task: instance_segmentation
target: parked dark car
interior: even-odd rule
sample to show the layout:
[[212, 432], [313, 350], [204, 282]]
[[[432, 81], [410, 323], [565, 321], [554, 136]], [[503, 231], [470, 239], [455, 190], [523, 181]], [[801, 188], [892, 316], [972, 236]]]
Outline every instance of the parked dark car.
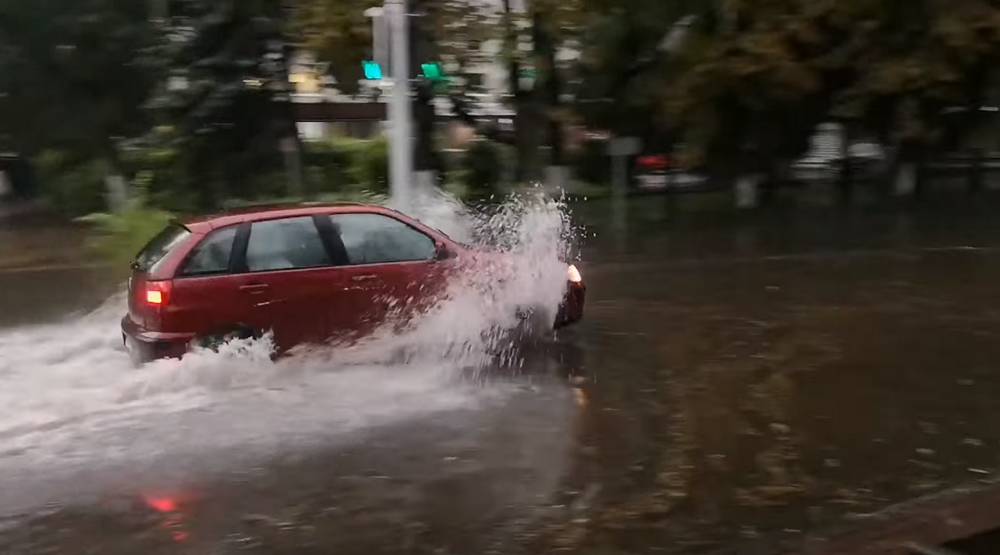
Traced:
[[[327, 342], [332, 338], [356, 338], [366, 335], [388, 319], [390, 307], [406, 319], [434, 303], [457, 273], [475, 271], [484, 257], [501, 256], [472, 250], [442, 233], [396, 211], [377, 206], [342, 204], [259, 210], [175, 223], [167, 227], [140, 252], [133, 264], [128, 297], [128, 313], [122, 320], [123, 342], [135, 362], [182, 356], [194, 345], [211, 343], [234, 336], [256, 336], [271, 330], [279, 354], [301, 344]], [[567, 293], [552, 326], [559, 328], [582, 319], [586, 290], [577, 267], [567, 265]]]

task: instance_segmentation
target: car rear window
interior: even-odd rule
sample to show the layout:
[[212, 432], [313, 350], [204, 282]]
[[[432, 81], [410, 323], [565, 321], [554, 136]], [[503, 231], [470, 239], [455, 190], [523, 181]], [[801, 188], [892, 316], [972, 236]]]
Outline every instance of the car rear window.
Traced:
[[176, 224], [172, 224], [163, 230], [144, 247], [137, 256], [133, 265], [134, 269], [144, 272], [151, 272], [156, 264], [160, 262], [171, 250], [188, 238], [192, 233], [182, 226]]

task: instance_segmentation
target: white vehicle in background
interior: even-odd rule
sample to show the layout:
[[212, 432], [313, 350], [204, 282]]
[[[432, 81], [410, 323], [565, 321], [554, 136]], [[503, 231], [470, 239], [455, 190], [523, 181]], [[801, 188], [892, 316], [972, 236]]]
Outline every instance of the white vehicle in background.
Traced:
[[844, 168], [845, 157], [852, 171], [860, 177], [882, 171], [888, 157], [882, 145], [868, 140], [860, 140], [844, 145], [846, 139], [843, 126], [835, 123], [820, 124], [811, 140], [811, 146], [804, 156], [790, 165], [790, 174], [793, 179], [806, 182], [835, 180]]

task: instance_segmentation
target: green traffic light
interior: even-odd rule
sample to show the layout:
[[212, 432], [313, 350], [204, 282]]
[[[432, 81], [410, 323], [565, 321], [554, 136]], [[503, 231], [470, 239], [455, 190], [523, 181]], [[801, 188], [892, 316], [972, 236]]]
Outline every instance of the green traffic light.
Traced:
[[364, 75], [366, 80], [382, 80], [384, 77], [383, 70], [380, 64], [376, 62], [367, 60], [363, 62]]
[[446, 79], [442, 65], [436, 62], [434, 63], [425, 63], [421, 65], [423, 76], [430, 81], [435, 82], [443, 81]]

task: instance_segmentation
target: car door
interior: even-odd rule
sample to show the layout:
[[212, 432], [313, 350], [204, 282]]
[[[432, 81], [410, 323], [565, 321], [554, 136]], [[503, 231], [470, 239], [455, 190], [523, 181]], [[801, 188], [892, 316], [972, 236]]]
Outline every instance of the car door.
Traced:
[[360, 333], [368, 333], [389, 320], [398, 323], [406, 323], [418, 312], [431, 304], [443, 288], [442, 267], [436, 260], [437, 247], [434, 239], [400, 220], [382, 214], [366, 213], [346, 213], [330, 215], [332, 230], [347, 259], [343, 275], [350, 289], [350, 302], [354, 308], [353, 317], [333, 323], [338, 329], [352, 328]]
[[234, 247], [238, 233], [238, 226], [216, 229], [201, 239], [184, 261], [173, 281], [170, 304], [167, 315], [171, 330], [190, 332], [202, 337], [227, 333], [245, 324], [250, 316], [240, 290], [244, 277], [234, 272]]
[[344, 292], [346, 288], [342, 275], [321, 236], [313, 217], [307, 216], [256, 222], [252, 224], [247, 242], [243, 261], [246, 279], [240, 287], [253, 316], [252, 321], [255, 329], [273, 331], [276, 345], [280, 353], [303, 343], [323, 343], [329, 338], [334, 315], [346, 309]]

